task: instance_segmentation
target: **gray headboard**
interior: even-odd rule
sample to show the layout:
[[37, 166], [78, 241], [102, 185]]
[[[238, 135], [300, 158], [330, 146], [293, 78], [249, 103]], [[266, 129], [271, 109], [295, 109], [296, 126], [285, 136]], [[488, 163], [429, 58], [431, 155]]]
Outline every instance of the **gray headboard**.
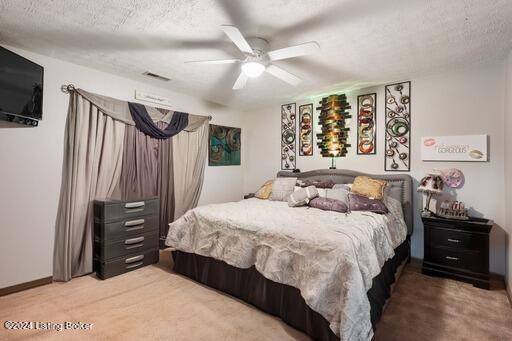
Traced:
[[355, 177], [358, 176], [365, 175], [374, 178], [386, 180], [388, 182], [387, 193], [401, 202], [403, 208], [404, 218], [408, 228], [408, 234], [411, 235], [413, 231], [413, 220], [412, 183], [412, 177], [406, 174], [390, 174], [382, 175], [368, 174], [351, 170], [337, 169], [319, 169], [321, 170], [316, 170], [298, 173], [294, 173], [287, 171], [282, 171], [278, 172], [277, 177], [296, 177], [300, 179], [319, 180], [331, 180], [338, 184], [353, 183]]

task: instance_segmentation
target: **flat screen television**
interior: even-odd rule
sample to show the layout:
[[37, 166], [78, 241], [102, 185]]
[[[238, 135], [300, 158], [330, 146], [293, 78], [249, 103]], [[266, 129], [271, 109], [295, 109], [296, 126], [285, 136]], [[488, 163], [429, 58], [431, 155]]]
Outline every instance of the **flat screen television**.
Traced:
[[[29, 121], [42, 119], [43, 96], [43, 79], [44, 69], [43, 67], [0, 46], [0, 115], [9, 118], [14, 121], [13, 117], [22, 118], [27, 118]], [[33, 121], [32, 125], [37, 125], [37, 121]]]

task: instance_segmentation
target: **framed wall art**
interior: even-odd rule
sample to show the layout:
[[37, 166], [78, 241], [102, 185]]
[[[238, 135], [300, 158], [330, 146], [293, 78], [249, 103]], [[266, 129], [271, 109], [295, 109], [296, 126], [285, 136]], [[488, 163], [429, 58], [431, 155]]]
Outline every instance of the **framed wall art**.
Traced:
[[281, 106], [281, 170], [292, 170], [296, 168], [296, 103], [289, 103]]
[[209, 124], [209, 137], [208, 160], [208, 166], [218, 166], [241, 165], [241, 128], [236, 128]]
[[410, 171], [410, 148], [411, 126], [411, 82], [408, 81], [385, 86], [385, 171]]
[[313, 104], [307, 104], [299, 106], [299, 156], [313, 156]]
[[422, 161], [456, 161], [479, 162], [484, 162], [488, 161], [487, 135], [464, 135], [462, 136], [434, 136], [422, 137], [421, 152]]
[[376, 154], [376, 112], [376, 93], [367, 94], [358, 96], [357, 123], [357, 155], [371, 155]]

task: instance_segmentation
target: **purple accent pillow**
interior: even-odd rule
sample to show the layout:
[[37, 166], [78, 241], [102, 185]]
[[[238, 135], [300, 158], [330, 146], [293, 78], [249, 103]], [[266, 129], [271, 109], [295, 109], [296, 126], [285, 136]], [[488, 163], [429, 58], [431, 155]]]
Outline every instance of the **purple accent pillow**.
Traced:
[[388, 210], [384, 203], [379, 200], [367, 198], [367, 197], [351, 193], [349, 195], [349, 207], [351, 211], [367, 211], [382, 214], [387, 214]]
[[346, 213], [348, 209], [347, 205], [343, 202], [339, 200], [323, 197], [316, 197], [309, 202], [309, 206], [315, 208], [328, 211], [333, 211], [342, 213]]

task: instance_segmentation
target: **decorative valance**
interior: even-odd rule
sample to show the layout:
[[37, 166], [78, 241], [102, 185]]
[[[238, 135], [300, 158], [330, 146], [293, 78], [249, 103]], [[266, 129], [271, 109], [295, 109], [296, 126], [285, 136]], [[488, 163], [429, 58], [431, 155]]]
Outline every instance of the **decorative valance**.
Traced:
[[[129, 106], [129, 102], [120, 100], [106, 96], [91, 93], [82, 89], [76, 89], [75, 91], [90, 102], [105, 114], [116, 120], [121, 121], [129, 125], [136, 125], [132, 117]], [[159, 122], [170, 123], [175, 112], [171, 111], [163, 113], [155, 107], [143, 105], [151, 118], [155, 122]], [[196, 131], [210, 118], [207, 116], [188, 114], [188, 122], [184, 130], [188, 132]]]

